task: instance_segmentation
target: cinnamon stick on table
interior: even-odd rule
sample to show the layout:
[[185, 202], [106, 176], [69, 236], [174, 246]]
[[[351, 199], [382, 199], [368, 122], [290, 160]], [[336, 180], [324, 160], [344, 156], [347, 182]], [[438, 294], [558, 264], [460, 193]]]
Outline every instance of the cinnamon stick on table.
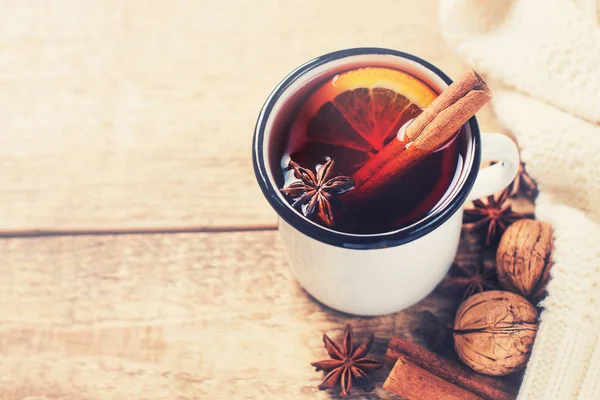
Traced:
[[484, 400], [483, 398], [469, 391], [457, 386], [418, 366], [402, 357], [399, 357], [392, 370], [383, 385], [383, 388], [410, 400]]
[[400, 176], [427, 156], [444, 146], [473, 115], [491, 99], [491, 94], [486, 84], [479, 74], [472, 70], [462, 76], [437, 97], [429, 106], [406, 127], [405, 134], [405, 140], [393, 140], [389, 143], [378, 153], [372, 157], [352, 175], [355, 185], [354, 189], [343, 195], [344, 202], [351, 203], [362, 200], [373, 195]]
[[517, 388], [513, 385], [498, 378], [483, 375], [475, 372], [463, 365], [445, 358], [427, 350], [421, 346], [399, 337], [395, 337], [390, 341], [386, 354], [386, 363], [391, 364], [395, 363], [397, 359], [403, 359], [409, 361], [441, 378], [480, 396], [485, 399], [494, 400], [513, 400], [516, 398]]

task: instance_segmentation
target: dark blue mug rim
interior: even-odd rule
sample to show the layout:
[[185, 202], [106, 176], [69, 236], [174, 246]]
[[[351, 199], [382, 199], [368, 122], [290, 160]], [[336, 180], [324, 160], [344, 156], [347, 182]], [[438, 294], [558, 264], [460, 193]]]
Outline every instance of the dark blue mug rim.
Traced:
[[309, 71], [321, 65], [350, 56], [363, 55], [393, 55], [413, 61], [432, 71], [441, 78], [449, 85], [453, 82], [447, 75], [434, 65], [412, 54], [390, 49], [371, 47], [363, 47], [335, 51], [315, 58], [297, 68], [286, 76], [274, 89], [261, 109], [255, 128], [253, 140], [253, 166], [257, 181], [266, 199], [283, 220], [302, 233], [327, 244], [344, 248], [367, 249], [393, 247], [404, 244], [417, 239], [436, 229], [440, 226], [459, 210], [467, 199], [477, 177], [481, 158], [481, 136], [477, 120], [474, 115], [468, 122], [470, 128], [472, 145], [474, 150], [473, 162], [467, 178], [458, 192], [446, 207], [433, 215], [429, 215], [412, 225], [408, 229], [374, 234], [354, 234], [330, 230], [313, 223], [303, 218], [284, 201], [278, 194], [279, 188], [272, 186], [268, 176], [268, 170], [263, 154], [264, 139], [266, 124], [272, 109], [286, 89], [300, 77]]

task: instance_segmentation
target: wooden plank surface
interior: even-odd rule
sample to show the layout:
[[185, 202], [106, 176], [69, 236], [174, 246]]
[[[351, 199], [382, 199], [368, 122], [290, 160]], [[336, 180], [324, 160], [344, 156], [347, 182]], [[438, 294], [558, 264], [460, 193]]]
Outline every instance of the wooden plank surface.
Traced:
[[[438, 309], [446, 300], [435, 294], [405, 312], [378, 318], [356, 318], [336, 312], [316, 303], [291, 279], [276, 231], [163, 235], [134, 235], [12, 239], [0, 239], [0, 399], [138, 399], [331, 398], [316, 388], [323, 374], [314, 372], [309, 363], [326, 357], [320, 337], [325, 331], [338, 338], [346, 323], [353, 323], [358, 339], [364, 338], [368, 330], [377, 335], [372, 355], [382, 359], [389, 339], [396, 334], [408, 333], [408, 324], [421, 309]], [[389, 370], [385, 369], [374, 375], [378, 383], [378, 390], [366, 398], [393, 398], [380, 387]]]
[[[454, 77], [466, 66], [444, 45], [437, 27], [436, 0], [319, 1], [239, 0], [225, 1], [63, 0], [3, 2], [0, 22], [0, 235], [197, 230], [230, 230], [235, 232], [168, 234], [72, 236], [0, 239], [0, 399], [53, 399], [70, 400], [133, 399], [332, 398], [315, 388], [322, 377], [308, 363], [326, 357], [320, 338], [325, 331], [337, 338], [348, 321], [355, 326], [358, 340], [369, 330], [377, 334], [372, 355], [382, 359], [388, 339], [397, 334], [409, 335], [407, 326], [420, 310], [447, 307], [448, 300], [436, 293], [406, 312], [375, 318], [354, 318], [323, 307], [308, 296], [291, 277], [275, 230], [275, 216], [258, 190], [251, 167], [250, 143], [256, 115], [269, 92], [283, 76], [302, 62], [326, 52], [346, 47], [377, 46], [405, 50], [431, 61]], [[376, 393], [355, 398], [395, 398], [381, 389], [387, 369], [373, 375], [379, 384]], [[497, 130], [499, 125], [488, 108], [479, 115], [483, 129]]]
[[[257, 188], [251, 166], [250, 145], [254, 124], [262, 103], [276, 83], [292, 69], [311, 58], [336, 49], [361, 46], [381, 46], [408, 51], [435, 63], [454, 77], [465, 67], [444, 43], [437, 28], [436, 0], [376, 0], [366, 3], [360, 0], [250, 1], [149, 1], [61, 0], [57, 2], [3, 2], [0, 17], [0, 223], [0, 235], [42, 231], [77, 232], [170, 230], [274, 226], [275, 216]], [[489, 110], [481, 114], [483, 127], [490, 130], [498, 127]]]

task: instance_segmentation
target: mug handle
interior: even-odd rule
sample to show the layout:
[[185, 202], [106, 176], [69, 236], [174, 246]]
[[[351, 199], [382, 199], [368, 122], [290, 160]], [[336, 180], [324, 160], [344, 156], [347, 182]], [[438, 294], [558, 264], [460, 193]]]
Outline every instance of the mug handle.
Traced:
[[506, 188], [515, 178], [518, 172], [520, 163], [519, 151], [514, 141], [505, 135], [497, 133], [484, 133], [481, 135], [482, 141], [482, 161], [497, 161], [497, 163], [489, 167], [481, 169], [467, 200], [472, 200], [491, 195]]

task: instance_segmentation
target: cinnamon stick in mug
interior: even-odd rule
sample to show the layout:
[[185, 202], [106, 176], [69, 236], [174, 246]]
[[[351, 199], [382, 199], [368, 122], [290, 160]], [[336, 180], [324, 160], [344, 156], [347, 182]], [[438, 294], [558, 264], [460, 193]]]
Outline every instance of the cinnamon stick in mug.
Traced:
[[483, 78], [476, 72], [472, 70], [462, 76], [445, 90], [418, 116], [406, 127], [403, 140], [393, 140], [370, 159], [352, 175], [355, 185], [354, 189], [342, 196], [345, 202], [350, 203], [362, 200], [375, 194], [391, 182], [429, 155], [442, 147], [451, 140], [468, 120], [491, 99], [491, 94]]

